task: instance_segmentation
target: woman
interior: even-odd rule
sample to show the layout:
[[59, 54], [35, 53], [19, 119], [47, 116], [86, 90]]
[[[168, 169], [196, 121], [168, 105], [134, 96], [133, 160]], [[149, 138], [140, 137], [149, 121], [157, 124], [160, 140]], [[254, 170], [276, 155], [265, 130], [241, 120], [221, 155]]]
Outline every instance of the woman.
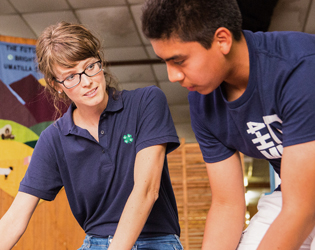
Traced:
[[39, 68], [46, 78], [47, 86], [57, 103], [61, 100], [72, 102], [67, 112], [53, 124], [43, 131], [33, 152], [32, 159], [24, 178], [20, 185], [19, 192], [10, 208], [0, 222], [0, 240], [2, 249], [11, 249], [24, 232], [40, 198], [47, 200], [53, 200], [61, 188], [65, 189], [71, 209], [78, 222], [87, 234], [81, 249], [182, 249], [179, 239], [179, 228], [176, 204], [167, 168], [166, 154], [179, 146], [178, 139], [167, 105], [166, 99], [162, 91], [155, 87], [120, 92], [109, 86], [112, 77], [104, 71], [104, 62], [100, 49], [100, 41], [81, 25], [62, 22], [56, 25], [48, 27], [38, 39], [36, 50]]

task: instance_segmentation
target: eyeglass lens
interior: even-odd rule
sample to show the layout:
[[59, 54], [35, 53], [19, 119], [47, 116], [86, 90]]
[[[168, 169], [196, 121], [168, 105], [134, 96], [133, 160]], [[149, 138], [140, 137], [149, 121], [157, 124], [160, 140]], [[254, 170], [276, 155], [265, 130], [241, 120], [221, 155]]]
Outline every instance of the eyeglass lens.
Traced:
[[97, 74], [102, 70], [101, 63], [100, 61], [94, 63], [89, 65], [82, 73], [79, 73], [71, 75], [64, 80], [63, 83], [66, 88], [71, 88], [75, 86], [80, 83], [81, 79], [81, 75], [84, 74], [88, 76], [89, 77], [91, 77]]

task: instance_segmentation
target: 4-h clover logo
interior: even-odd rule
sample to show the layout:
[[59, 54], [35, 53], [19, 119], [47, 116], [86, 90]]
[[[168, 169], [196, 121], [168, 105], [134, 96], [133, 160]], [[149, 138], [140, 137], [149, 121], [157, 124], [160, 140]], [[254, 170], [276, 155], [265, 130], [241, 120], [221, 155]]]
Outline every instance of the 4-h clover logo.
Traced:
[[133, 139], [131, 134], [128, 134], [123, 136], [124, 141], [126, 144], [134, 142], [133, 141]]

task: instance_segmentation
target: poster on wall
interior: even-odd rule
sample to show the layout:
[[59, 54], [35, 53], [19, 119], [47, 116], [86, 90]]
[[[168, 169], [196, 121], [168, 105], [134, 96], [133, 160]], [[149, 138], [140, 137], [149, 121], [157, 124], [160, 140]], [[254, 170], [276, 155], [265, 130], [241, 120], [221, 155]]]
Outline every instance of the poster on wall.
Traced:
[[35, 46], [33, 45], [0, 42], [0, 134], [0, 188], [11, 196], [15, 197], [18, 191], [19, 185], [28, 167], [35, 146], [41, 132], [49, 125], [53, 122], [55, 111], [53, 104], [48, 99], [44, 91], [45, 82], [41, 73], [39, 73], [36, 62]]

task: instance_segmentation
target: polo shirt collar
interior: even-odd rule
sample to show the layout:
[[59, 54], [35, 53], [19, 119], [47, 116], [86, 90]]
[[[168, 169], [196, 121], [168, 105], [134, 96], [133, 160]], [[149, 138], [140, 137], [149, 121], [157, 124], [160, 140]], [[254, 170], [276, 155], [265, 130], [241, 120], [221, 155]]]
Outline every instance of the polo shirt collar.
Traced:
[[119, 91], [112, 88], [110, 88], [109, 91], [109, 98], [108, 103], [103, 113], [110, 112], [116, 112], [122, 109], [123, 108], [122, 91]]
[[[77, 126], [74, 124], [72, 116], [75, 106], [72, 102], [67, 111], [61, 118], [56, 121], [61, 130], [64, 135], [66, 135], [74, 133], [77, 131]], [[115, 90], [111, 87], [109, 90], [109, 96], [108, 103], [105, 109], [102, 113], [102, 115], [107, 113], [108, 112], [116, 112], [122, 109], [123, 105], [122, 92]]]

